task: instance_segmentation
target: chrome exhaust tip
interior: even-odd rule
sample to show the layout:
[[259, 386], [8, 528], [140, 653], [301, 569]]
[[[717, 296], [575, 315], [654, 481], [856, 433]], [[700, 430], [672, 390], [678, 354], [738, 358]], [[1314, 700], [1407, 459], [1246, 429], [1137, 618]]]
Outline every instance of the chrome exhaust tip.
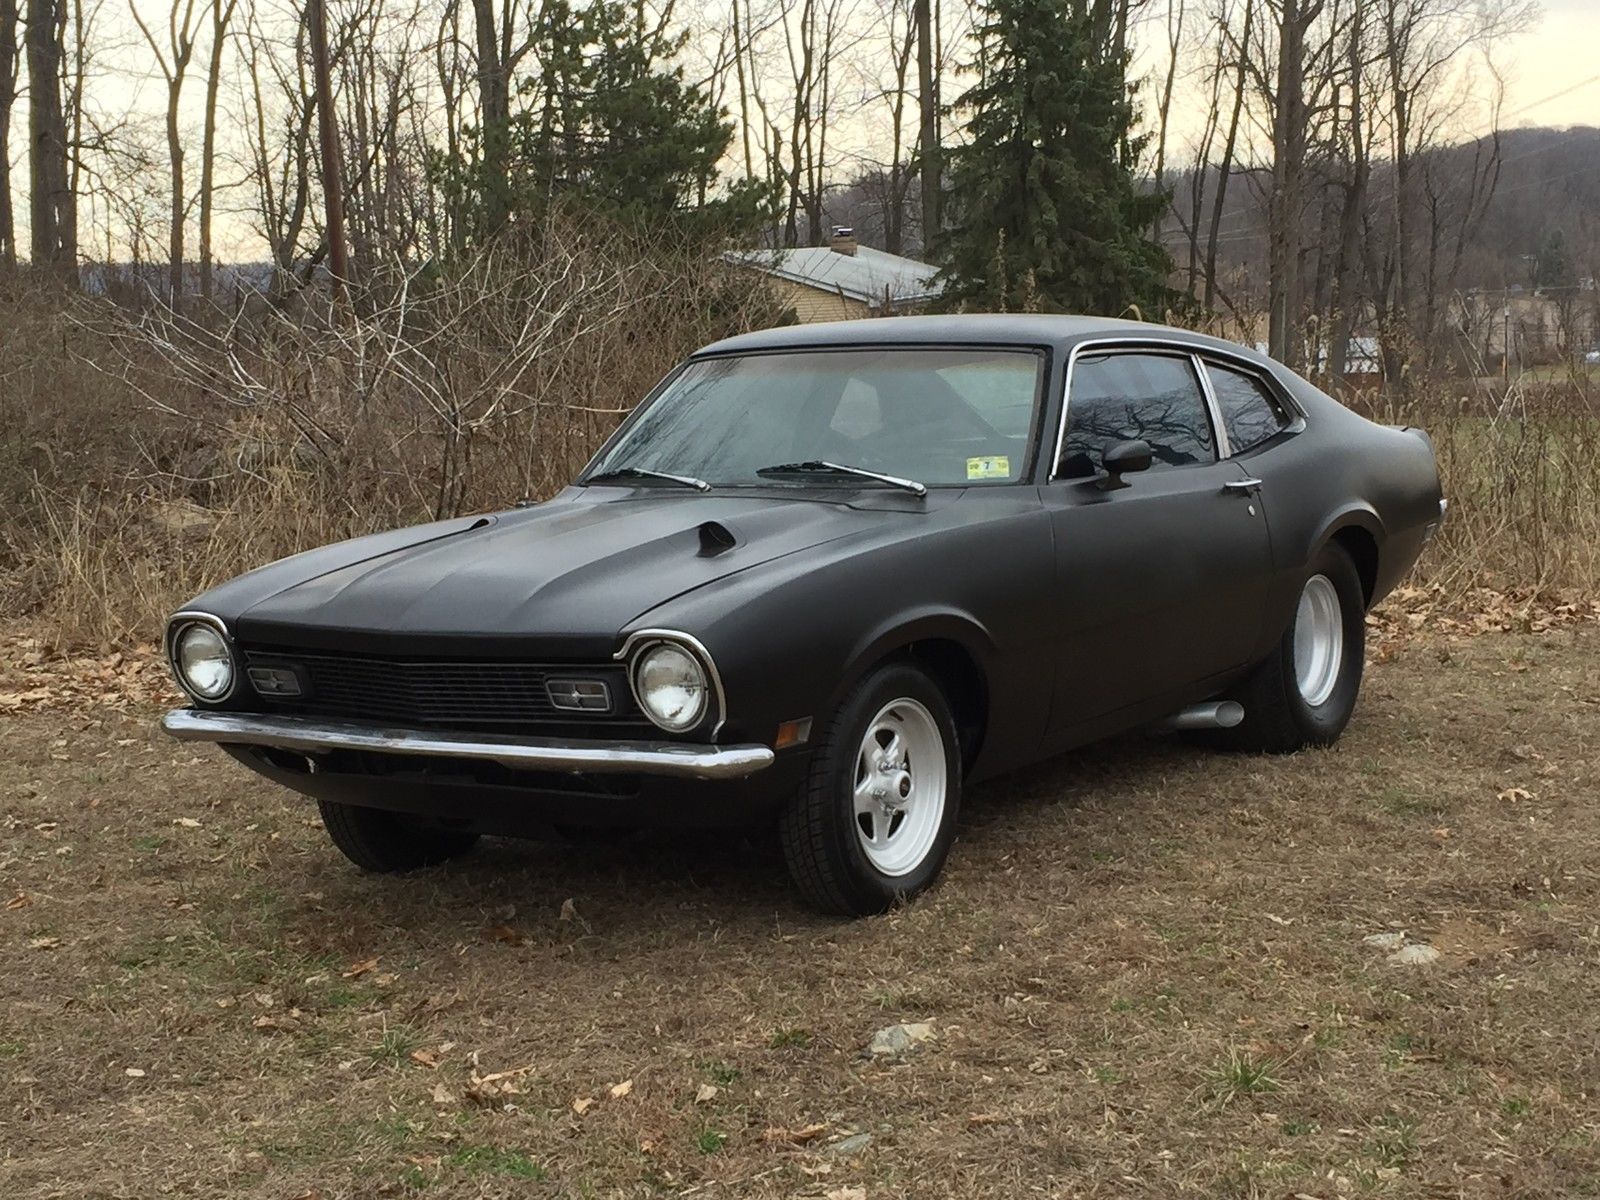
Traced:
[[1192, 705], [1180, 710], [1157, 723], [1153, 728], [1158, 732], [1171, 732], [1231, 728], [1240, 724], [1245, 716], [1243, 706], [1236, 701], [1222, 700]]

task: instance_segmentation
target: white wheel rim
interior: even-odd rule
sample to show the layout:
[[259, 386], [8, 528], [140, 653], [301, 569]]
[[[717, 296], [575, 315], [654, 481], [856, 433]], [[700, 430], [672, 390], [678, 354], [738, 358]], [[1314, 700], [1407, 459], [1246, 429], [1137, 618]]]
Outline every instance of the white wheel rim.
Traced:
[[854, 823], [859, 844], [872, 867], [889, 876], [902, 876], [915, 870], [927, 857], [937, 839], [944, 813], [948, 781], [945, 743], [937, 723], [925, 705], [908, 697], [888, 702], [870, 722], [859, 749], [853, 780]]
[[1297, 688], [1302, 698], [1309, 706], [1316, 707], [1326, 703], [1337, 686], [1342, 664], [1344, 635], [1342, 612], [1337, 590], [1327, 577], [1319, 574], [1308, 580], [1300, 594], [1294, 628], [1294, 663]]

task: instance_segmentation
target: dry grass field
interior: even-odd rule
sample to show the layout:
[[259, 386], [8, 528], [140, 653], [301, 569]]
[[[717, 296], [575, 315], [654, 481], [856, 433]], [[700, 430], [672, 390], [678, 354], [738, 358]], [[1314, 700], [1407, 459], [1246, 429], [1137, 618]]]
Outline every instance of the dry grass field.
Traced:
[[[821, 920], [796, 907], [769, 850], [747, 845], [656, 838], [605, 847], [490, 842], [465, 862], [404, 879], [360, 876], [326, 844], [309, 807], [210, 751], [193, 754], [154, 732], [155, 710], [83, 707], [7, 716], [0, 801], [0, 1197], [35, 1198], [703, 1197], [1568, 1196], [1600, 1193], [1600, 626], [1412, 641], [1373, 664], [1357, 719], [1338, 749], [1273, 759], [1213, 756], [1178, 743], [1122, 740], [975, 791], [945, 884], [905, 911], [853, 924]], [[934, 1037], [895, 1061], [865, 1055], [874, 1031], [897, 1022], [930, 1022]], [[1432, 966], [1395, 966], [1368, 935], [1399, 932], [1442, 953]]]

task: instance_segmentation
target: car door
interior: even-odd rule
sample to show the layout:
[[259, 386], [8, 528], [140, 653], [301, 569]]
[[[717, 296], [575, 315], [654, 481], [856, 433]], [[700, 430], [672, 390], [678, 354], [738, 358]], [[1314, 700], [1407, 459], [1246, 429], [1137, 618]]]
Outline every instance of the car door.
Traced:
[[[1067, 407], [1054, 471], [1043, 492], [1053, 522], [1057, 629], [1056, 679], [1049, 740], [1056, 745], [1070, 743], [1088, 725], [1112, 723], [1123, 709], [1136, 721], [1135, 709], [1179, 701], [1246, 663], [1258, 641], [1271, 570], [1268, 532], [1253, 480], [1225, 455], [1197, 359], [1185, 350], [1141, 348], [1080, 351], [1069, 373]], [[1100, 466], [1107, 448], [1130, 438], [1146, 441], [1152, 450], [1151, 468], [1110, 480]]]

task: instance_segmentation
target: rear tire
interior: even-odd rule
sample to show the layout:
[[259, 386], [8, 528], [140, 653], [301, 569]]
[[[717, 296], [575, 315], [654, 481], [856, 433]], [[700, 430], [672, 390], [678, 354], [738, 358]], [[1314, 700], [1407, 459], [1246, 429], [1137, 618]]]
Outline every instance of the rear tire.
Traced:
[[1246, 713], [1240, 725], [1209, 736], [1208, 741], [1223, 748], [1272, 753], [1288, 753], [1307, 746], [1330, 745], [1338, 739], [1351, 718], [1358, 697], [1364, 662], [1365, 598], [1359, 574], [1347, 551], [1331, 542], [1316, 555], [1302, 588], [1293, 620], [1269, 656], [1230, 696], [1242, 704]]
[[961, 754], [955, 725], [942, 690], [920, 670], [898, 662], [875, 670], [852, 691], [826, 725], [813, 750], [809, 772], [780, 817], [779, 830], [786, 863], [798, 889], [808, 904], [825, 913], [849, 916], [877, 914], [931, 886], [940, 873], [954, 837], [961, 790]]
[[426, 826], [397, 813], [369, 807], [319, 800], [318, 807], [325, 827], [334, 845], [352, 862], [363, 870], [378, 873], [401, 873], [437, 864], [467, 853], [478, 842], [479, 834]]

